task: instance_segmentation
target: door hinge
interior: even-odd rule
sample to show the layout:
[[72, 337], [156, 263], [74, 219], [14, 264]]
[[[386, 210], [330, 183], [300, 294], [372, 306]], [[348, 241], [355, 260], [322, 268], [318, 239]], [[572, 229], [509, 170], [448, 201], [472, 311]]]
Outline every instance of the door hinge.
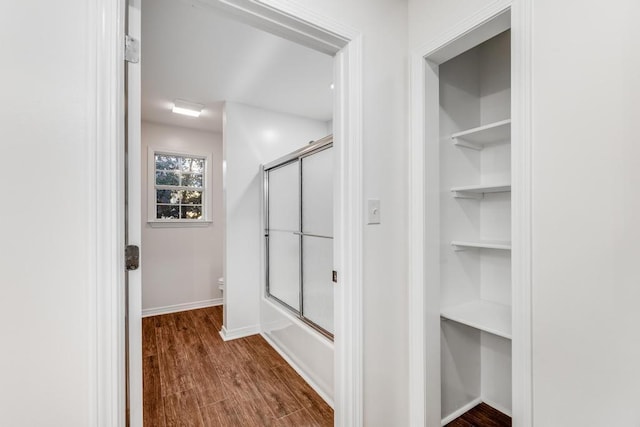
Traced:
[[338, 275], [337, 271], [333, 270], [332, 273], [332, 281], [335, 283], [339, 282], [338, 281]]
[[138, 63], [140, 59], [140, 47], [139, 40], [132, 37], [128, 35], [125, 35], [125, 61], [132, 63]]
[[137, 270], [139, 268], [140, 252], [139, 247], [135, 245], [128, 245], [125, 249], [125, 266], [127, 271]]

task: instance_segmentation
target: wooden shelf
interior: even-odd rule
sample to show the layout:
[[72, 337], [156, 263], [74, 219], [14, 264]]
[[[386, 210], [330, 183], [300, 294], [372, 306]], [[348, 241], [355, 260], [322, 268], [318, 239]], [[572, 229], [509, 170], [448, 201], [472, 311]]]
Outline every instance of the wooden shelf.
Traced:
[[451, 242], [451, 245], [454, 246], [457, 250], [461, 250], [465, 248], [480, 248], [500, 250], [504, 250], [511, 251], [511, 242], [507, 241], [491, 241], [487, 240], [471, 241], [460, 241], [456, 240]]
[[453, 144], [459, 146], [476, 150], [482, 150], [485, 145], [500, 143], [510, 143], [511, 133], [511, 118], [460, 132], [452, 134], [451, 137]]
[[508, 339], [512, 337], [511, 307], [493, 302], [482, 300], [475, 301], [441, 309], [441, 318], [450, 320]]
[[472, 198], [479, 199], [483, 198], [484, 194], [488, 193], [511, 192], [511, 184], [500, 184], [498, 185], [480, 185], [464, 186], [451, 188], [451, 192], [453, 192], [453, 196], [457, 198]]

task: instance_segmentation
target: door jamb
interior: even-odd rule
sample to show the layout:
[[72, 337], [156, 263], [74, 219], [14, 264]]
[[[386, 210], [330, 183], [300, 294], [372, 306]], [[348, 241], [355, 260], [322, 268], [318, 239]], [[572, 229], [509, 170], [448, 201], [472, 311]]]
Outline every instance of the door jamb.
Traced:
[[[339, 58], [337, 72], [334, 129], [335, 146], [339, 149], [340, 201], [342, 205], [336, 230], [339, 246], [338, 267], [342, 281], [336, 289], [335, 396], [335, 425], [340, 426], [363, 426], [362, 291], [362, 237], [363, 229], [362, 134], [362, 38], [360, 32], [313, 10], [286, 0], [195, 0], [201, 3], [231, 10], [266, 30], [318, 49], [333, 49]], [[124, 51], [124, 16], [125, 0], [94, 0], [88, 21], [94, 24], [95, 69], [95, 113], [95, 182], [96, 285], [95, 402], [95, 426], [125, 426], [125, 419], [123, 290], [124, 286], [124, 183]], [[138, 321], [132, 313], [131, 322]]]
[[95, 284], [91, 291], [94, 296], [89, 312], [95, 312], [91, 327], [95, 329], [94, 352], [89, 364], [93, 371], [91, 378], [92, 385], [90, 425], [102, 427], [124, 426], [126, 422], [124, 303], [125, 272], [124, 253], [124, 124], [122, 111], [124, 90], [124, 14], [125, 0], [96, 0], [89, 3], [87, 22], [93, 24], [89, 46], [92, 62], [88, 78], [94, 91], [92, 102], [89, 109], [91, 129], [95, 136], [92, 152], [92, 162], [94, 166], [92, 207], [94, 247], [92, 247], [94, 263], [91, 280]]

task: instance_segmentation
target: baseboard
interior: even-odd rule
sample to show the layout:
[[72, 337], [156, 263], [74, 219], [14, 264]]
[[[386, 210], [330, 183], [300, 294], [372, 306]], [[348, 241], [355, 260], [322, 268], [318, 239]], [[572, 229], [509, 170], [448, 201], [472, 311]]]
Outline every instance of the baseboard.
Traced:
[[261, 332], [261, 335], [285, 360], [304, 380], [308, 383], [310, 387], [316, 391], [321, 398], [332, 408], [334, 408], [334, 402], [317, 384], [313, 379], [309, 377], [306, 373], [295, 360], [288, 355], [285, 351], [281, 349], [279, 345], [266, 334]]
[[246, 337], [252, 335], [260, 333], [260, 329], [258, 325], [257, 325], [229, 330], [224, 325], [219, 333], [224, 341], [228, 341]]
[[495, 409], [510, 417], [512, 417], [512, 411], [502, 406], [491, 401], [486, 399], [482, 399], [483, 402], [489, 406], [490, 406]]
[[223, 305], [223, 298], [215, 298], [217, 299], [212, 299], [193, 302], [189, 303], [185, 303], [161, 307], [145, 309], [142, 310], [142, 318], [147, 317], [166, 314], [190, 310], [215, 306]]
[[480, 397], [473, 400], [467, 404], [463, 406], [445, 418], [442, 419], [441, 425], [444, 426], [459, 417], [463, 414], [479, 404], [483, 402], [483, 401]]

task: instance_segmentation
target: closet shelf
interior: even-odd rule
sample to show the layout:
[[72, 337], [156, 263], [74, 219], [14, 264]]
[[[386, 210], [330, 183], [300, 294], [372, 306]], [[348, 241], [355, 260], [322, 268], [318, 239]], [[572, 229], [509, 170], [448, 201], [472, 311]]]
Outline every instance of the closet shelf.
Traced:
[[479, 199], [483, 198], [484, 194], [489, 193], [511, 192], [511, 184], [500, 184], [498, 185], [480, 185], [464, 186], [451, 188], [451, 193], [452, 191], [454, 197], [459, 198], [472, 198]]
[[511, 251], [511, 242], [507, 241], [493, 241], [489, 240], [467, 241], [463, 241], [455, 240], [450, 243], [457, 250], [464, 250], [464, 248], [480, 248], [502, 250]]
[[505, 305], [483, 300], [474, 301], [441, 309], [441, 318], [450, 320], [484, 331], [510, 340], [512, 336], [511, 315], [511, 307]]
[[451, 138], [454, 145], [477, 150], [482, 150], [486, 144], [509, 143], [511, 134], [511, 119], [504, 120], [481, 126], [452, 134]]

